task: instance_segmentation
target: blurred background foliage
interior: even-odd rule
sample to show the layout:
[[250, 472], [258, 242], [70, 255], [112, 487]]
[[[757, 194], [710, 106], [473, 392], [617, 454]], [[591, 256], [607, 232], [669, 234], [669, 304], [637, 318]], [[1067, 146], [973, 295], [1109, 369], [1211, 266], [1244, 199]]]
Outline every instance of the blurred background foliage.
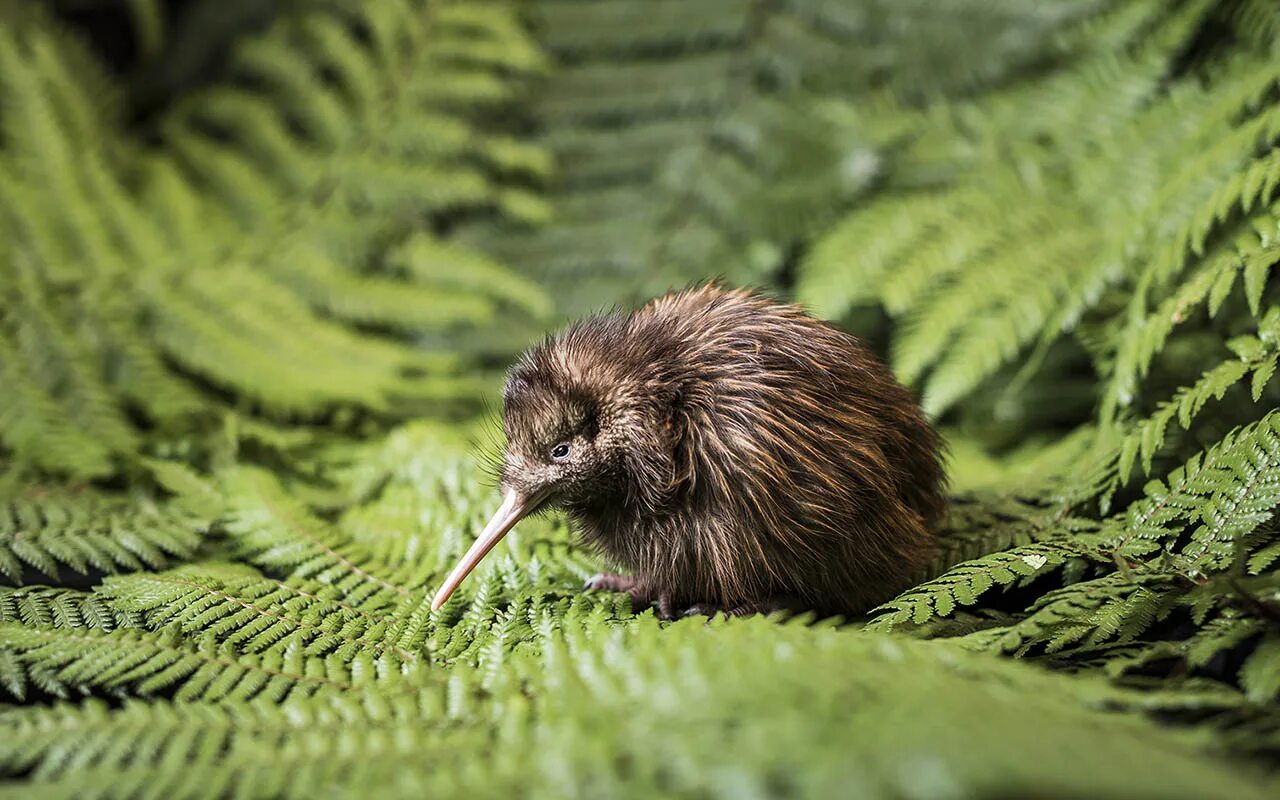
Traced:
[[[0, 754], [0, 795], [164, 797], [475, 794], [481, 796], [1270, 797], [1280, 749], [1280, 415], [1276, 411], [1280, 318], [1271, 270], [1280, 256], [1280, 11], [1264, 0], [609, 0], [437, 1], [0, 0]], [[798, 302], [867, 338], [918, 393], [949, 439], [954, 503], [932, 577], [861, 620], [658, 621], [617, 597], [578, 592], [598, 563], [555, 518], [527, 522], [438, 613], [428, 596], [494, 504], [475, 456], [493, 444], [484, 411], [511, 356], [568, 318], [716, 276]]]

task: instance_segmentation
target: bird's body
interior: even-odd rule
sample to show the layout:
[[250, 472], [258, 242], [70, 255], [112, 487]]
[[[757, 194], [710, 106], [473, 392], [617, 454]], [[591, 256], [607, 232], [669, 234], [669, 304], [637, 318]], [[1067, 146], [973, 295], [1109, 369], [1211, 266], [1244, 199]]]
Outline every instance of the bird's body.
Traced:
[[524, 514], [544, 503], [563, 507], [584, 539], [627, 575], [598, 575], [593, 587], [628, 591], [638, 603], [657, 602], [665, 616], [687, 609], [743, 612], [774, 609], [782, 603], [833, 613], [859, 613], [910, 585], [933, 553], [932, 527], [946, 508], [940, 442], [910, 394], [856, 339], [790, 305], [709, 286], [656, 299], [633, 313], [589, 317], [529, 351], [511, 371], [503, 397], [507, 445], [501, 478], [509, 497], [525, 498]]

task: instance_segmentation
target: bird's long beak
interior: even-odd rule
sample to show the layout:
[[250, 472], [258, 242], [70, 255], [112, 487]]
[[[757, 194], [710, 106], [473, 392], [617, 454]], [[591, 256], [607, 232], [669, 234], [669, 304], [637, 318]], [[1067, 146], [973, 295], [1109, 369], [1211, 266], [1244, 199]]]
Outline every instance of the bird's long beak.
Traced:
[[508, 489], [500, 506], [477, 539], [455, 567], [435, 595], [431, 605], [432, 610], [439, 609], [468, 575], [472, 572], [488, 553], [520, 520], [539, 507], [547, 494], [524, 495], [514, 489]]

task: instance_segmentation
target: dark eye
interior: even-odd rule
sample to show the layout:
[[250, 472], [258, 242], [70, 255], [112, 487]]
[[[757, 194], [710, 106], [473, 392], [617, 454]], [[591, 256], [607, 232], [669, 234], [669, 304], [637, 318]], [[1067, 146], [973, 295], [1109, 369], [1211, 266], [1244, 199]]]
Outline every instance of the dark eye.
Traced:
[[552, 459], [557, 461], [562, 460], [569, 455], [571, 447], [568, 442], [561, 442], [552, 449], [550, 454]]

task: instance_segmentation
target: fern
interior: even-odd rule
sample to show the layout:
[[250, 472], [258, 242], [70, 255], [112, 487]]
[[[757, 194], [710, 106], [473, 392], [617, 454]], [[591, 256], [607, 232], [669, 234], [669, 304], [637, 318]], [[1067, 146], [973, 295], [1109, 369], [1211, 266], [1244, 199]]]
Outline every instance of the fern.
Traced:
[[[619, 0], [603, 4], [536, 2], [529, 9], [549, 49], [562, 68], [531, 109], [546, 133], [543, 140], [565, 166], [562, 184], [552, 198], [558, 212], [556, 225], [531, 233], [484, 225], [468, 234], [535, 275], [555, 292], [562, 309], [575, 313], [618, 301], [619, 285], [635, 296], [644, 296], [718, 272], [735, 281], [763, 283], [785, 263], [789, 250], [883, 178], [887, 165], [867, 135], [875, 124], [845, 100], [850, 86], [866, 87], [887, 74], [875, 66], [879, 47], [894, 51], [908, 41], [922, 53], [936, 48], [952, 57], [947, 63], [926, 61], [886, 71], [903, 91], [913, 95], [944, 85], [958, 88], [989, 84], [1031, 60], [1038, 46], [1050, 47], [1063, 21], [1088, 16], [1098, 3], [1068, 3], [1048, 13], [1012, 5], [995, 12], [976, 2], [923, 15], [896, 12], [893, 3], [869, 2], [862, 8], [810, 1], [773, 4], [715, 0], [663, 5], [659, 14], [644, 3]], [[990, 58], [970, 59], [969, 36], [990, 31]], [[884, 39], [861, 35], [864, 26], [878, 25]]]
[[1207, 496], [1196, 511], [1200, 523], [1193, 531], [1184, 551], [1194, 573], [1226, 567], [1236, 549], [1242, 546], [1246, 536], [1271, 517], [1273, 508], [1280, 500], [1280, 490], [1272, 477], [1276, 461], [1280, 459], [1280, 417], [1267, 415], [1254, 430], [1247, 429], [1237, 436], [1228, 436], [1211, 451], [1204, 469], [1199, 474], [1192, 490]]
[[[1270, 797], [1280, 738], [1280, 556], [1275, 265], [1280, 258], [1278, 14], [1251, 0], [1057, 0], [1051, 3], [750, 0], [318, 3], [304, 0], [199, 29], [198, 4], [131, 3], [117, 12], [135, 34], [132, 78], [109, 72], [69, 15], [0, 3], [0, 574], [0, 795], [136, 797], [436, 795], [627, 796], [1052, 796]], [[717, 275], [795, 298], [881, 346], [948, 435], [954, 497], [930, 575], [862, 620], [742, 619], [662, 623], [621, 596], [579, 588], [603, 564], [555, 517], [523, 521], [440, 611], [430, 611], [430, 593], [484, 524], [496, 501], [471, 453], [495, 431], [473, 415], [509, 358], [553, 319]], [[198, 76], [176, 62], [195, 50], [209, 55]]]
[[[878, 303], [895, 319], [893, 358], [900, 374], [919, 385], [929, 410], [947, 415], [977, 440], [994, 425], [977, 417], [1004, 413], [999, 435], [1016, 442], [1042, 424], [1019, 395], [1037, 385], [1049, 404], [1067, 392], [1068, 371], [1096, 373], [1097, 412], [1061, 411], [1075, 445], [1046, 472], [1016, 469], [1017, 453], [989, 454], [967, 437], [961, 467], [983, 469], [983, 499], [954, 523], [959, 563], [880, 608], [870, 626], [911, 630], [922, 636], [962, 636], [965, 644], [1128, 680], [1155, 674], [1188, 693], [1199, 676], [1223, 677], [1222, 659], [1249, 666], [1224, 675], [1242, 691], [1238, 703], [1274, 697], [1271, 590], [1242, 595], [1237, 580], [1269, 581], [1280, 554], [1274, 527], [1272, 378], [1275, 370], [1272, 268], [1276, 262], [1276, 86], [1274, 43], [1257, 29], [1240, 32], [1239, 46], [1206, 48], [1189, 62], [1175, 63], [1192, 43], [1205, 43], [1207, 26], [1250, 23], [1266, 30], [1266, 13], [1202, 2], [1157, 6], [1134, 2], [1067, 25], [1059, 67], [1048, 76], [917, 111], [890, 104], [879, 112], [916, 135], [887, 171], [891, 179], [816, 242], [800, 264], [798, 294], [826, 316], [841, 317], [858, 305]], [[1049, 509], [1043, 526], [998, 517], [1013, 498]], [[1090, 525], [1075, 521], [1120, 502], [1122, 510]], [[1135, 487], [1136, 468], [1167, 477]], [[1197, 631], [1183, 642], [1175, 631]]]
[[157, 123], [160, 148], [145, 149], [124, 138], [116, 110], [75, 80], [67, 65], [90, 59], [79, 44], [59, 35], [45, 15], [7, 16], [0, 45], [6, 115], [0, 165], [5, 184], [4, 317], [0, 321], [0, 368], [19, 399], [0, 414], [0, 437], [20, 462], [86, 479], [116, 474], [148, 444], [130, 413], [183, 434], [217, 427], [216, 401], [197, 377], [278, 418], [314, 418], [340, 407], [396, 415], [390, 397], [445, 402], [473, 393], [476, 383], [458, 378], [458, 358], [423, 355], [378, 332], [450, 332], [491, 321], [500, 310], [545, 315], [546, 303], [535, 286], [495, 264], [469, 285], [395, 265], [400, 243], [431, 241], [431, 219], [462, 212], [540, 218], [536, 197], [516, 184], [548, 175], [545, 154], [484, 125], [483, 116], [508, 95], [439, 94], [451, 84], [489, 80], [507, 92], [542, 61], [507, 9], [389, 4], [298, 11], [245, 43], [219, 82], [178, 102]]
[[240, 652], [253, 653], [299, 649], [307, 655], [335, 654], [345, 662], [364, 652], [396, 658], [409, 664], [415, 660], [413, 653], [384, 642], [389, 619], [376, 613], [385, 610], [369, 600], [357, 605], [333, 597], [338, 593], [329, 585], [297, 585], [269, 579], [237, 565], [204, 564], [158, 573], [137, 574], [109, 579], [100, 594], [116, 609], [140, 615], [148, 627], [160, 629], [173, 624], [188, 634], [205, 634]]
[[1069, 648], [1091, 648], [1112, 640], [1127, 643], [1139, 637], [1158, 621], [1168, 615], [1176, 599], [1167, 589], [1168, 578], [1158, 576], [1140, 580], [1119, 572], [1104, 577], [1067, 586], [1044, 595], [1029, 609], [1026, 617], [1010, 627], [1000, 637], [996, 645], [1002, 650], [1023, 655], [1033, 646], [1043, 645], [1046, 652], [1053, 653]]
[[1270, 701], [1280, 695], [1280, 638], [1273, 634], [1262, 639], [1242, 666], [1240, 672], [1240, 680], [1248, 696], [1255, 701]]
[[139, 627], [139, 621], [136, 614], [119, 610], [99, 594], [48, 587], [0, 588], [0, 623], [18, 622], [29, 626], [47, 628], [80, 628], [100, 630], [111, 630], [124, 627]]
[[200, 545], [212, 519], [190, 512], [177, 502], [164, 502], [142, 497], [128, 498], [87, 490], [45, 489], [34, 487], [21, 493], [0, 500], [0, 573], [13, 582], [31, 580], [26, 567], [56, 580], [62, 566], [83, 574], [93, 570], [109, 573], [163, 567], [170, 562], [190, 557]]
[[[528, 635], [529, 649], [512, 655], [495, 674], [458, 669], [414, 693], [323, 692], [274, 704], [191, 702], [18, 709], [1, 717], [0, 769], [33, 775], [27, 786], [44, 794], [131, 795], [156, 784], [183, 795], [303, 796], [320, 789], [349, 796], [374, 782], [395, 795], [416, 796], [425, 791], [521, 791], [529, 794], [714, 791], [729, 780], [738, 791], [765, 792], [781, 788], [821, 796], [856, 787], [887, 796], [919, 788], [917, 777], [884, 767], [904, 740], [942, 765], [958, 792], [981, 794], [983, 786], [1040, 787], [1067, 794], [1124, 793], [1129, 779], [1118, 766], [1136, 758], [1151, 768], [1150, 785], [1161, 793], [1232, 797], [1265, 797], [1264, 783], [1245, 772], [1216, 765], [1196, 753], [1192, 742], [1127, 714], [1092, 715], [1074, 701], [1079, 683], [931, 644], [756, 622], [710, 629], [688, 622], [663, 631], [651, 621], [617, 630], [591, 617], [568, 616], [569, 631], [543, 626]], [[769, 673], [712, 670], [714, 656], [746, 654], [763, 630], [774, 640]], [[771, 697], [767, 712], [772, 728], [792, 732], [783, 740], [761, 739], [735, 725], [724, 711]], [[897, 719], [894, 737], [865, 738], [853, 748], [839, 734], [851, 721], [878, 729], [886, 719]], [[800, 663], [823, 675], [854, 660], [863, 667], [847, 679], [816, 682], [792, 668]], [[1029, 766], [1016, 742], [1042, 742], [1041, 758]], [[976, 735], [996, 757], [988, 760], [966, 758]], [[1126, 695], [1092, 683], [1087, 690], [1121, 703]], [[990, 723], [977, 731], [959, 722], [981, 711]], [[891, 695], [867, 689], [908, 683], [915, 691]], [[673, 662], [687, 665], [678, 685], [667, 680]], [[602, 731], [622, 746], [609, 752], [600, 748]], [[1100, 768], [1081, 771], [1080, 758]], [[476, 755], [492, 761], [479, 770]], [[419, 768], [426, 752], [431, 768]], [[488, 713], [497, 702], [503, 715]]]
[[[358, 657], [348, 665], [337, 659], [303, 659], [298, 651], [270, 652], [263, 655], [232, 656], [220, 651], [212, 639], [185, 641], [171, 632], [154, 633], [132, 629], [107, 632], [0, 624], [6, 655], [26, 671], [28, 682], [47, 693], [69, 698], [71, 687], [115, 694], [128, 693], [144, 696], [172, 690], [175, 699], [247, 700], [259, 696], [279, 701], [293, 695], [308, 696], [316, 693], [349, 691], [371, 676], [396, 672], [398, 666], [380, 665], [370, 657]], [[21, 700], [27, 690], [21, 679], [8, 689]]]
[[[1095, 71], [1105, 65], [1114, 71], [1114, 51], [1094, 51], [1086, 44], [1070, 54], [1069, 66], [1053, 87], [1057, 97], [1078, 95], [1081, 115], [1131, 115], [1128, 122], [1108, 131], [1104, 155], [1064, 147], [1064, 153], [1043, 154], [1032, 138], [1045, 135], [1038, 129], [1026, 130], [1024, 120], [1040, 98], [1011, 92], [964, 110], [981, 121], [973, 134], [956, 125], [978, 153], [993, 129], [1010, 138], [991, 150], [995, 159], [1011, 149], [1018, 160], [1016, 170], [995, 162], [978, 171], [972, 158], [956, 185], [918, 197], [915, 204], [932, 203], [928, 226], [917, 233], [924, 247], [900, 246], [891, 268], [876, 261], [858, 275], [910, 275], [907, 291], [890, 294], [894, 281], [869, 285], [835, 305], [824, 296], [824, 313], [839, 314], [851, 303], [878, 298], [893, 313], [904, 316], [906, 333], [895, 348], [895, 365], [908, 380], [923, 379], [926, 405], [939, 413], [964, 398], [1039, 339], [1042, 347], [1068, 330], [1127, 273], [1144, 286], [1152, 280], [1130, 261], [1135, 248], [1144, 245], [1154, 224], [1141, 215], [1173, 225], [1168, 196], [1187, 202], [1184, 185], [1208, 186], [1212, 219], [1227, 217], [1235, 205], [1247, 209], [1270, 192], [1266, 158], [1238, 173], [1229, 170], [1253, 149], [1270, 141], [1273, 118], [1266, 113], [1235, 121], [1276, 80], [1270, 63], [1243, 58], [1219, 72], [1225, 87], [1213, 94], [1212, 110], [1198, 116], [1196, 126], [1173, 124], [1185, 104], [1210, 98], [1205, 90], [1181, 86], [1134, 116], [1139, 98], [1161, 92], [1159, 64], [1167, 63], [1204, 13], [1203, 4], [1192, 4], [1157, 21], [1147, 20], [1147, 38], [1130, 41], [1136, 53], [1121, 67], [1140, 79], [1124, 93], [1094, 91]], [[807, 300], [823, 294], [822, 275], [838, 267], [834, 256], [843, 246], [819, 243], [801, 273], [800, 296]], [[1237, 125], [1212, 154], [1164, 174], [1155, 165], [1217, 129]], [[1095, 42], [1098, 26], [1112, 26], [1124, 36], [1134, 37], [1129, 18], [1119, 14], [1109, 20], [1085, 24]], [[878, 252], [877, 237], [893, 233], [870, 229], [856, 247]], [[1186, 233], [1174, 252], [1197, 247], [1207, 233]], [[1116, 206], [1117, 184], [1125, 184], [1126, 206]], [[1217, 184], [1215, 174], [1200, 176], [1199, 170], [1220, 170], [1226, 182]], [[1096, 207], [1110, 215], [1093, 220]], [[939, 232], [925, 243], [930, 226]], [[1118, 99], [1131, 105], [1111, 108]]]
[[935, 616], [949, 616], [960, 606], [970, 606], [976, 603], [979, 597], [995, 587], [1006, 587], [1026, 578], [1035, 577], [1048, 568], [1058, 568], [1073, 551], [1049, 544], [1034, 543], [1002, 551], [957, 565], [938, 578], [920, 585], [877, 609], [883, 613], [874, 620], [872, 627], [889, 628], [907, 621], [922, 624]]
[[1252, 400], [1258, 402], [1275, 371], [1277, 357], [1274, 351], [1279, 314], [1273, 309], [1268, 311], [1259, 324], [1259, 335], [1237, 337], [1225, 343], [1238, 357], [1223, 362], [1205, 373], [1193, 384], [1179, 388], [1173, 398], [1161, 403], [1152, 414], [1135, 425], [1126, 435], [1119, 447], [1119, 478], [1123, 483], [1128, 481], [1135, 457], [1140, 458], [1143, 471], [1150, 473], [1153, 458], [1165, 440], [1169, 425], [1176, 418], [1182, 429], [1189, 429], [1193, 421], [1211, 399], [1221, 401], [1229, 389], [1248, 377]]

